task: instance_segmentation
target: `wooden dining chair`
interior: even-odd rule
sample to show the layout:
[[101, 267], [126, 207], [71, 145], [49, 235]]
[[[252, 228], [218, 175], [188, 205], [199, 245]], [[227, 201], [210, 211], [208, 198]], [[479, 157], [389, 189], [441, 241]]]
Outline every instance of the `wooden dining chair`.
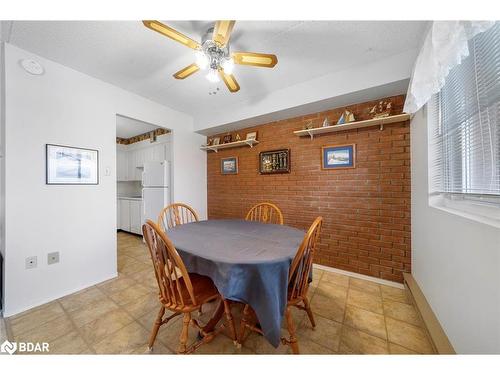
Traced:
[[174, 203], [169, 205], [162, 209], [158, 218], [158, 225], [165, 231], [174, 227], [178, 225], [199, 221], [199, 217], [195, 210], [188, 205], [183, 203]]
[[[306, 311], [313, 329], [316, 325], [307, 295], [309, 284], [309, 277], [311, 273], [314, 254], [318, 241], [321, 229], [323, 218], [318, 216], [310, 227], [305, 236], [291, 264], [288, 281], [287, 306], [285, 312], [286, 323], [289, 334], [289, 338], [281, 338], [283, 344], [291, 346], [293, 354], [299, 354], [299, 347], [294, 323], [291, 312], [291, 306]], [[248, 304], [244, 308], [240, 328], [239, 341], [241, 345], [246, 337], [246, 329], [263, 334], [262, 330], [257, 325], [257, 320], [255, 314]]]
[[[153, 326], [149, 341], [148, 347], [151, 351], [160, 327], [168, 322], [177, 315], [183, 314], [183, 322], [178, 353], [188, 354], [194, 351], [202, 344], [211, 341], [224, 326], [206, 333], [196, 320], [191, 317], [192, 312], [199, 309], [204, 303], [220, 298], [220, 294], [210, 278], [187, 271], [185, 265], [174, 246], [165, 233], [159, 226], [148, 219], [142, 228], [145, 240], [149, 249], [159, 290], [159, 299], [161, 306]], [[201, 339], [187, 347], [188, 329], [191, 323], [200, 330]], [[164, 318], [166, 310], [172, 311], [171, 315]], [[232, 320], [232, 316], [228, 317]]]
[[245, 220], [252, 221], [258, 221], [263, 223], [267, 223], [278, 224], [283, 225], [283, 216], [280, 209], [275, 205], [271, 203], [265, 202], [264, 203], [260, 203], [252, 207], [247, 214]]

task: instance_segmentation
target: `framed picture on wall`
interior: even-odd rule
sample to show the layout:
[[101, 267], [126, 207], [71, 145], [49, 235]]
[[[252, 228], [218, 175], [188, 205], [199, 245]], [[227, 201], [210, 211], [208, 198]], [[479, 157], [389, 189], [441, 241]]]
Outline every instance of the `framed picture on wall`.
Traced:
[[246, 134], [246, 140], [256, 140], [257, 138], [257, 133], [255, 130], [254, 132], [250, 132]]
[[46, 184], [51, 185], [97, 185], [99, 182], [98, 151], [96, 150], [50, 144], [46, 144]]
[[290, 173], [290, 149], [283, 149], [279, 150], [267, 151], [259, 153], [259, 174], [269, 174]]
[[238, 172], [238, 158], [236, 157], [231, 157], [227, 158], [222, 158], [221, 161], [221, 174], [225, 175], [230, 174], [237, 174]]
[[355, 168], [355, 144], [347, 144], [349, 145], [323, 146], [322, 149], [322, 169], [338, 169]]

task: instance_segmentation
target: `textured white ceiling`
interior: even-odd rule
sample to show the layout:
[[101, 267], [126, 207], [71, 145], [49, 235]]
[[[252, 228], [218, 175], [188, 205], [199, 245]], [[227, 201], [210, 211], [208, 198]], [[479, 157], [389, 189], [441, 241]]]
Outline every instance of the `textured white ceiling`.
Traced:
[[[240, 21], [235, 24], [232, 40], [232, 49], [277, 54], [279, 62], [274, 69], [237, 66], [234, 73], [242, 88], [235, 95], [228, 92], [223, 83], [218, 84], [220, 90], [216, 96], [209, 96], [209, 83], [201, 72], [183, 80], [174, 80], [172, 74], [194, 61], [194, 51], [144, 27], [141, 21], [14, 21], [5, 39], [15, 45], [62, 64], [191, 115], [248, 101], [258, 97], [260, 101], [270, 92], [330, 73], [344, 70], [353, 66], [365, 64], [415, 48], [420, 44], [426, 22], [410, 21]], [[214, 22], [202, 21], [162, 21], [196, 40], [200, 40], [202, 35]]]
[[152, 131], [159, 127], [145, 122], [118, 115], [116, 117], [116, 136], [122, 138], [128, 138], [132, 137]]

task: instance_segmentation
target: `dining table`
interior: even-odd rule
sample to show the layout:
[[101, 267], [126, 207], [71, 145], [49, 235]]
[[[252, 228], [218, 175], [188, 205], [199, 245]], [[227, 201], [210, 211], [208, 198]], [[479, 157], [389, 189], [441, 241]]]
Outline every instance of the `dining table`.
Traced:
[[[289, 269], [292, 261], [305, 235], [304, 231], [287, 226], [235, 219], [198, 221], [176, 226], [166, 231], [190, 273], [196, 273], [211, 278], [223, 299], [248, 304], [253, 309], [258, 320], [264, 336], [274, 348], [279, 346], [281, 335], [281, 326], [287, 303]], [[208, 325], [213, 326], [221, 319], [223, 307], [221, 303]]]

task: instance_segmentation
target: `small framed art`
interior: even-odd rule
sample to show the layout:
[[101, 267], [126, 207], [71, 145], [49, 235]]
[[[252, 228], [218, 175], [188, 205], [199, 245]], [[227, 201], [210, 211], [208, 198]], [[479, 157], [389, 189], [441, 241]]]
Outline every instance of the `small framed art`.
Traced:
[[279, 150], [267, 151], [259, 153], [259, 170], [260, 174], [269, 174], [290, 173], [290, 149], [283, 149]]
[[322, 169], [338, 169], [355, 168], [355, 144], [347, 144], [349, 145], [327, 146], [322, 146]]
[[236, 157], [231, 157], [227, 158], [222, 158], [221, 161], [221, 174], [225, 175], [230, 174], [237, 174], [238, 172], [238, 158]]
[[96, 185], [99, 183], [98, 156], [98, 151], [96, 150], [50, 144], [46, 144], [46, 184], [51, 185]]
[[256, 140], [257, 138], [257, 133], [255, 130], [254, 132], [250, 132], [246, 134], [246, 140]]

